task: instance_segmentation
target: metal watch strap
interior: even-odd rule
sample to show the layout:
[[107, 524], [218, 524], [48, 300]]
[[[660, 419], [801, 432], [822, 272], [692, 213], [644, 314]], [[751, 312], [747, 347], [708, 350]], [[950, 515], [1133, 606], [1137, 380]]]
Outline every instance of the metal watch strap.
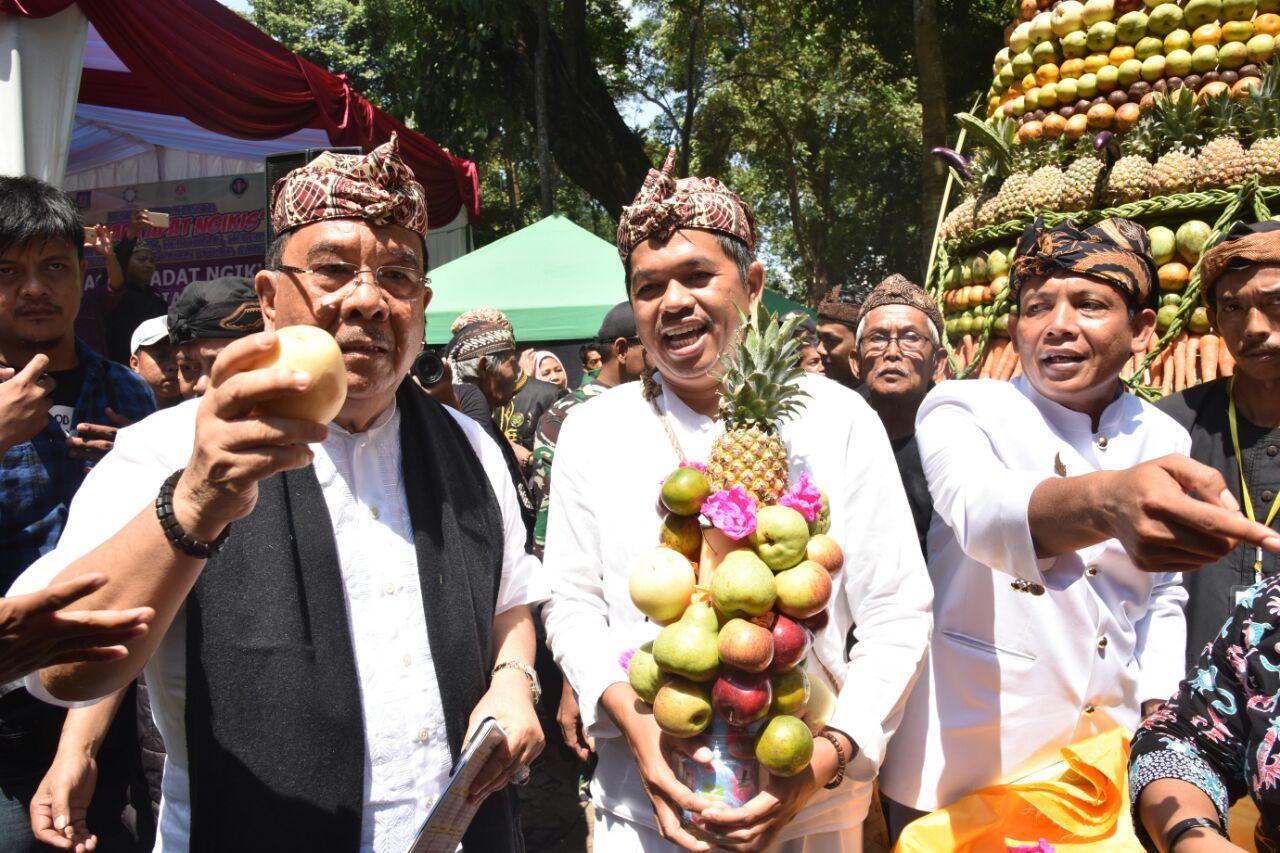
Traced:
[[1166, 849], [1172, 853], [1176, 844], [1189, 832], [1198, 828], [1207, 828], [1224, 837], [1228, 835], [1217, 820], [1204, 817], [1191, 817], [1178, 822], [1170, 829], [1166, 836]]
[[195, 539], [183, 528], [174, 515], [173, 506], [173, 498], [176, 485], [185, 469], [178, 469], [165, 480], [160, 489], [155, 502], [156, 514], [166, 538], [179, 550], [188, 556], [199, 559], [207, 559], [215, 555], [226, 541], [230, 533], [230, 525], [224, 528], [217, 538], [210, 542]]
[[515, 660], [507, 660], [497, 663], [491, 672], [491, 676], [505, 669], [516, 669], [525, 675], [529, 679], [533, 703], [536, 705], [540, 700], [542, 693], [540, 682], [535, 670], [531, 666]]

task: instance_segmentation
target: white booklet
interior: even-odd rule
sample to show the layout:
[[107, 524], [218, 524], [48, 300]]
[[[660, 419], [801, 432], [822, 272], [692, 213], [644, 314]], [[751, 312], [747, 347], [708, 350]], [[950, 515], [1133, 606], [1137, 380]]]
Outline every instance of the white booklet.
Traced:
[[491, 755], [505, 740], [505, 734], [494, 718], [487, 718], [480, 726], [460, 756], [447, 786], [428, 815], [407, 853], [452, 853], [457, 850], [466, 831], [481, 803], [469, 801], [467, 795], [472, 783]]

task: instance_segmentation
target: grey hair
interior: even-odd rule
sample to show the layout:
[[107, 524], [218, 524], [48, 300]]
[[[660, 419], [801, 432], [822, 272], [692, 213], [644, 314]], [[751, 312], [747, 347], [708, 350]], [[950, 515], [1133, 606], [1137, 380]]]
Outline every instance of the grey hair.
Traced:
[[462, 361], [450, 360], [455, 382], [466, 382], [477, 383], [481, 378], [480, 361], [486, 357], [484, 355]]
[[[932, 344], [936, 347], [940, 347], [940, 338], [937, 328], [934, 323], [926, 318], [926, 324]], [[859, 320], [855, 333], [855, 347], [860, 347], [866, 322], [866, 317], [864, 314]]]

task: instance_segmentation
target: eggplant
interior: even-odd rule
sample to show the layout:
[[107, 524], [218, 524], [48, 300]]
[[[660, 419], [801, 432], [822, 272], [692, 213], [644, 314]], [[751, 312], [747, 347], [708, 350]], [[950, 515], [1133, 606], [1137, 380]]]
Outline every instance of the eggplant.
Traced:
[[931, 153], [943, 161], [945, 165], [954, 170], [961, 182], [968, 182], [973, 176], [969, 160], [952, 148], [940, 146], [932, 149]]
[[1110, 142], [1112, 138], [1112, 132], [1103, 130], [1094, 137], [1094, 148], [1099, 151], [1103, 150]]

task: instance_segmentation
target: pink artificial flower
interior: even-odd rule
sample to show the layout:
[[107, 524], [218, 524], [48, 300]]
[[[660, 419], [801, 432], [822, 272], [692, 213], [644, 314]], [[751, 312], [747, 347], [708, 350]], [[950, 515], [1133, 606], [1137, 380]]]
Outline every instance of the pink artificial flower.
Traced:
[[1042, 838], [1036, 845], [1024, 845], [1007, 847], [1007, 853], [1054, 853], [1055, 848], [1046, 840]]
[[751, 535], [756, 529], [757, 504], [741, 485], [736, 485], [730, 489], [717, 492], [708, 497], [701, 507], [701, 513], [717, 528], [730, 538], [736, 540], [741, 540]]
[[779, 505], [790, 507], [798, 511], [809, 522], [813, 522], [823, 509], [823, 503], [820, 492], [807, 473], [802, 473], [790, 490], [779, 499]]
[[629, 665], [637, 650], [635, 648], [622, 653], [619, 658], [619, 664], [624, 672], [629, 672]]
[[696, 470], [705, 475], [708, 467], [703, 463], [692, 461], [683, 461], [679, 464], [679, 468], [691, 468]]

